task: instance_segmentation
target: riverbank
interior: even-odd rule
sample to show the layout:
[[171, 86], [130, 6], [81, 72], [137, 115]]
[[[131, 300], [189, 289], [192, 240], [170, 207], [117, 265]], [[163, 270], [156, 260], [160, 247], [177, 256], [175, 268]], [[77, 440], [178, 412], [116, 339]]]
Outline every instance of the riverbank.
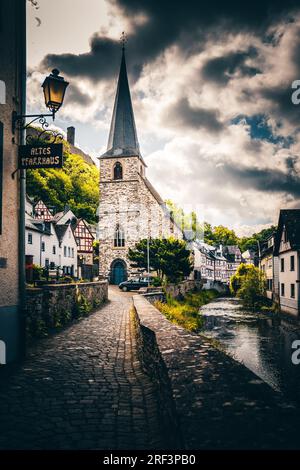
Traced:
[[[141, 295], [137, 295], [132, 298], [134, 302], [140, 359], [148, 373], [163, 389], [166, 373], [169, 380], [179, 424], [179, 433], [186, 449], [300, 449], [300, 440], [295, 430], [299, 421], [298, 406], [286, 401], [281, 393], [277, 393], [243, 365], [217, 349], [202, 337], [172, 323]], [[212, 304], [207, 304], [205, 308], [220, 301], [216, 299]]]
[[219, 297], [220, 295], [216, 290], [210, 289], [212, 290], [205, 290], [189, 292], [185, 295], [183, 299], [179, 300], [167, 295], [166, 302], [156, 301], [154, 302], [154, 306], [170, 321], [192, 332], [199, 332], [203, 324], [203, 320], [198, 310], [204, 305]]

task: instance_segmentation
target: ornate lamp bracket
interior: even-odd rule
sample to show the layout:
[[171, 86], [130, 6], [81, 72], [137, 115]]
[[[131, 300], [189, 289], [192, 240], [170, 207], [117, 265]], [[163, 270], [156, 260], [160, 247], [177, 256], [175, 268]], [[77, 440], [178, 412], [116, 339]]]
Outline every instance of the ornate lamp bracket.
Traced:
[[[49, 117], [55, 118], [55, 110], [52, 114], [29, 115], [19, 115], [14, 111], [12, 114], [12, 133], [15, 133], [16, 129], [21, 130], [28, 130], [33, 123], [38, 123], [41, 129], [36, 129], [36, 133], [26, 135], [26, 144], [34, 143], [42, 139], [47, 143], [55, 143], [58, 138], [64, 138], [62, 134], [52, 129], [49, 129], [49, 124], [46, 118]], [[26, 122], [27, 118], [30, 121]]]

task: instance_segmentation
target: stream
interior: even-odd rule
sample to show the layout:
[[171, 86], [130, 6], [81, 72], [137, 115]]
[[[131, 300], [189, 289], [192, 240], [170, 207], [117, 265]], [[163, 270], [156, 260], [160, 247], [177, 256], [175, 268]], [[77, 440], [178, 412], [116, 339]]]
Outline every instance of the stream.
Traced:
[[238, 361], [242, 363], [275, 390], [281, 392], [293, 400], [300, 401], [300, 365], [294, 365], [291, 358], [293, 353], [292, 344], [294, 340], [300, 340], [300, 323], [275, 316], [247, 311], [242, 308], [239, 300], [230, 298], [220, 298], [202, 307], [200, 311], [204, 319], [204, 325], [202, 331], [205, 336], [217, 340], [224, 350]]

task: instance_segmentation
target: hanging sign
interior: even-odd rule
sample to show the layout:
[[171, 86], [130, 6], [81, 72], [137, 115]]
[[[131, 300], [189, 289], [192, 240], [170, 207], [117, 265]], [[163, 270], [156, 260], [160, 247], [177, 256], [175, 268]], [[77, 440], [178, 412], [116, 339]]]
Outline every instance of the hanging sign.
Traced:
[[55, 168], [61, 168], [63, 165], [63, 144], [43, 144], [41, 145], [36, 144], [32, 145], [23, 145], [19, 146], [19, 163], [18, 168], [22, 169]]

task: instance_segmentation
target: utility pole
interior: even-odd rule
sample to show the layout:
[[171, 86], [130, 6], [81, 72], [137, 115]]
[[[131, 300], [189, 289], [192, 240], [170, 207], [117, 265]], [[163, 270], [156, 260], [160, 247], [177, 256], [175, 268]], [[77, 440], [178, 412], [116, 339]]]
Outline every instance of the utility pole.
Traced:
[[259, 268], [260, 270], [261, 268], [261, 253], [259, 240], [257, 240], [258, 252]]

